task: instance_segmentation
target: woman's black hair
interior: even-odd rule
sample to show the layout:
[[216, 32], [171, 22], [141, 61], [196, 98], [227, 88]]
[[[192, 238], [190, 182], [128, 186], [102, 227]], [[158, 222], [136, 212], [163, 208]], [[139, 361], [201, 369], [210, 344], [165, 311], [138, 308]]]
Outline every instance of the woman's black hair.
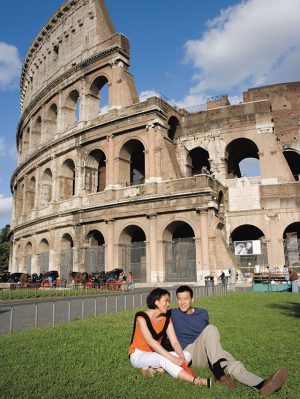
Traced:
[[155, 309], [158, 307], [154, 304], [156, 300], [160, 300], [162, 296], [167, 295], [171, 296], [170, 295], [169, 291], [166, 290], [161, 288], [154, 288], [148, 295], [146, 301], [147, 305], [149, 309]]

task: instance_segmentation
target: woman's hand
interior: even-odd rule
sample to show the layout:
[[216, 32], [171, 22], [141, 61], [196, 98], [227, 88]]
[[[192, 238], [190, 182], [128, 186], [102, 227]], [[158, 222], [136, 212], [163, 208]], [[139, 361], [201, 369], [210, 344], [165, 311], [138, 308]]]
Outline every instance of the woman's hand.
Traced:
[[180, 358], [173, 355], [172, 354], [170, 360], [175, 364], [179, 366], [183, 366], [182, 365], [184, 361]]

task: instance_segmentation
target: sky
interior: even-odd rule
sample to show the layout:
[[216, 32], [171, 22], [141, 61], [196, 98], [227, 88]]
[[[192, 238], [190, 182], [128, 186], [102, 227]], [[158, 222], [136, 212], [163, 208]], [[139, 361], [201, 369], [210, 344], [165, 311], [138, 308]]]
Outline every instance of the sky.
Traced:
[[[138, 92], [142, 96], [152, 93], [160, 93], [181, 107], [190, 107], [203, 104], [208, 97], [225, 94], [231, 97], [239, 97], [247, 88], [283, 82], [300, 81], [300, 0], [151, 0], [106, 0], [105, 2], [116, 30], [129, 37], [131, 49], [131, 64], [130, 71], [133, 75]], [[10, 189], [10, 178], [17, 165], [16, 146], [16, 128], [20, 118], [19, 95], [19, 78], [22, 62], [31, 43], [48, 18], [63, 4], [64, 0], [15, 0], [13, 3], [2, 1], [0, 19], [0, 114], [1, 118], [0, 131], [0, 228], [10, 223], [12, 201]]]

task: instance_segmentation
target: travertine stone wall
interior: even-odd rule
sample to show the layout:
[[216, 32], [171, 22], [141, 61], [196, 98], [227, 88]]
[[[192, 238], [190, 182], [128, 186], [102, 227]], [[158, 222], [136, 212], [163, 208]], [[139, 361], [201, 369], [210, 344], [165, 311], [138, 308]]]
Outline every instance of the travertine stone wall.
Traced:
[[[202, 282], [206, 275], [218, 275], [221, 269], [237, 268], [240, 264], [232, 252], [231, 242], [234, 237], [243, 240], [249, 226], [256, 228], [267, 249], [263, 262], [279, 267], [285, 263], [284, 250], [285, 231], [292, 225], [299, 229], [300, 217], [299, 189], [300, 139], [299, 134], [300, 102], [300, 83], [281, 84], [248, 90], [244, 95], [244, 101], [237, 105], [229, 105], [228, 98], [210, 99], [206, 111], [192, 113], [176, 108], [156, 96], [140, 103], [130, 71], [129, 39], [115, 31], [102, 0], [69, 0], [45, 24], [31, 45], [24, 61], [21, 83], [21, 101], [22, 113], [17, 132], [19, 162], [10, 182], [14, 199], [13, 222], [11, 234], [12, 250], [10, 271], [39, 272], [56, 268], [64, 278], [71, 271], [95, 271], [98, 266], [109, 270], [115, 267], [131, 268], [137, 262], [141, 271], [140, 282], [147, 283], [179, 281], [182, 274], [183, 281]], [[260, 170], [259, 176], [241, 176], [238, 163], [247, 158], [257, 159]], [[107, 104], [103, 104], [104, 88], [108, 93]], [[133, 255], [128, 259], [128, 245]], [[244, 232], [235, 235], [242, 227]]]

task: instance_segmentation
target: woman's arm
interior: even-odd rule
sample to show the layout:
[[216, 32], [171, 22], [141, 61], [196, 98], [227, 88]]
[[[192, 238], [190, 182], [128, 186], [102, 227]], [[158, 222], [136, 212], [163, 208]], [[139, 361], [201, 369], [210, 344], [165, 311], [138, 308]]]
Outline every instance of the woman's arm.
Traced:
[[140, 330], [144, 338], [147, 343], [153, 350], [154, 351], [159, 354], [171, 361], [175, 364], [179, 366], [181, 366], [183, 361], [181, 358], [177, 358], [177, 357], [171, 354], [162, 347], [159, 342], [156, 341], [152, 336], [147, 326], [147, 324], [144, 318], [138, 316], [137, 320]]
[[177, 338], [172, 321], [170, 319], [169, 327], [168, 325], [167, 331], [167, 335], [173, 348], [179, 357], [182, 361], [186, 362], [182, 348]]

